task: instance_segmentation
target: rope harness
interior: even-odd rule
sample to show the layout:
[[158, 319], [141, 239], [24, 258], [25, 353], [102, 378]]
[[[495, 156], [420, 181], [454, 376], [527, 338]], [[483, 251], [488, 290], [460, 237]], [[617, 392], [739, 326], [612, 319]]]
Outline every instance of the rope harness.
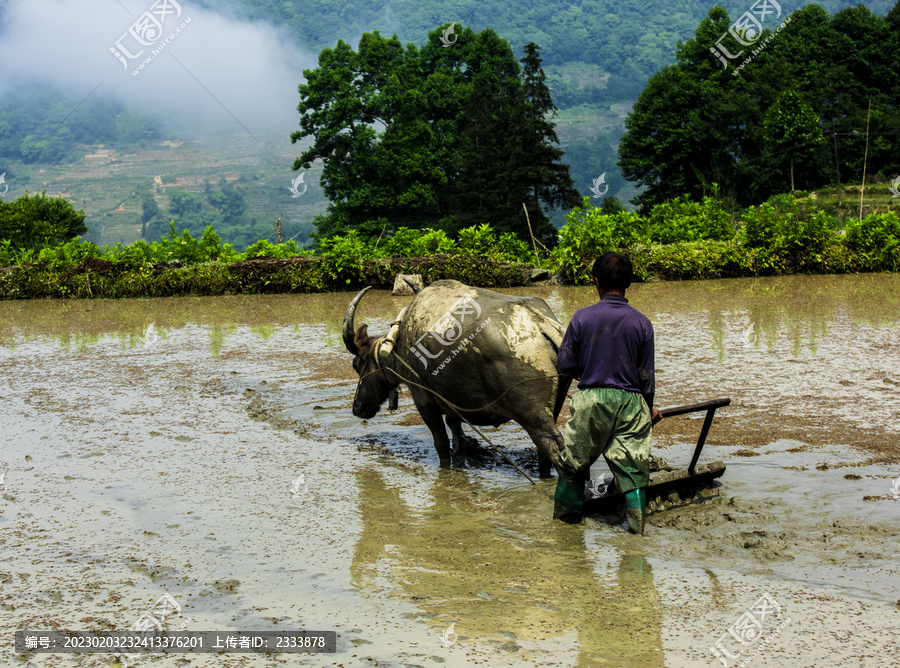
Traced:
[[[480, 430], [460, 413], [465, 412], [480, 412], [486, 410], [501, 399], [514, 388], [527, 382], [561, 377], [566, 374], [554, 374], [529, 378], [517, 382], [511, 385], [493, 401], [481, 407], [473, 409], [464, 408], [455, 404], [436, 391], [420, 383], [410, 380], [391, 368], [385, 369], [382, 365], [380, 358], [380, 348], [387, 338], [387, 334], [374, 341], [374, 350], [375, 370], [360, 376], [354, 396], [354, 404], [355, 404], [362, 381], [369, 376], [379, 372], [384, 372], [387, 381], [386, 371], [392, 373], [399, 378], [401, 382], [424, 390], [433, 394], [453, 410], [460, 419], [464, 421], [477, 433], [508, 463], [512, 466], [535, 486], [535, 481], [517, 465], [502, 451]], [[399, 355], [393, 356], [417, 378], [422, 380], [418, 373]]]

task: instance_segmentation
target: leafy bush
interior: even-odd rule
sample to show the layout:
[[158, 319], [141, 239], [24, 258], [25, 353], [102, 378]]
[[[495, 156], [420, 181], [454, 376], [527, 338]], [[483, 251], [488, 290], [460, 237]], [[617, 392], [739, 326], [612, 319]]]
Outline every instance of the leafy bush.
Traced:
[[534, 259], [532, 248], [512, 232], [505, 232], [498, 237], [496, 233], [488, 223], [459, 230], [457, 243], [460, 253], [483, 257], [497, 261], [516, 262], [526, 262]]
[[775, 207], [768, 203], [764, 203], [758, 207], [750, 207], [742, 213], [743, 225], [740, 232], [745, 244], [752, 248], [762, 248], [770, 246], [776, 234], [779, 222], [779, 214]]
[[846, 246], [860, 255], [860, 269], [875, 271], [897, 271], [900, 267], [900, 216], [894, 212], [870, 214], [861, 220], [852, 221], [847, 224], [845, 242]]
[[361, 238], [356, 230], [352, 230], [344, 236], [336, 235], [320, 242], [320, 253], [323, 259], [322, 266], [327, 276], [336, 281], [350, 284], [364, 272], [365, 260], [373, 258], [373, 252], [369, 245]]
[[25, 249], [16, 247], [10, 239], [2, 239], [0, 242], [0, 266], [15, 265], [36, 261], [37, 250], [30, 248]]
[[532, 248], [524, 241], [519, 238], [515, 233], [509, 232], [504, 232], [496, 241], [492, 250], [492, 257], [500, 261], [517, 262], [527, 262], [534, 261], [533, 252]]
[[669, 202], [665, 202], [654, 207], [648, 217], [648, 237], [653, 243], [664, 244], [705, 240], [724, 240], [731, 239], [735, 232], [730, 213], [724, 209], [721, 202], [714, 197], [705, 196], [702, 202], [691, 202], [686, 195]]
[[261, 239], [250, 245], [241, 256], [246, 260], [262, 258], [276, 258], [280, 256], [280, 251], [277, 245], [266, 239]]
[[193, 238], [187, 229], [183, 230], [181, 235], [176, 235], [176, 225], [174, 219], [170, 224], [170, 231], [167, 239], [165, 234], [158, 243], [162, 256], [161, 261], [177, 260], [186, 265], [200, 263], [205, 259], [201, 250], [199, 240]]
[[[361, 285], [389, 286], [397, 272], [424, 274], [426, 282], [451, 277], [473, 285], [489, 287], [527, 284], [531, 269], [521, 264], [501, 265], [496, 262], [535, 261], [531, 247], [510, 231], [498, 236], [489, 224], [461, 230], [457, 244], [442, 230], [400, 228], [376, 250], [356, 230], [320, 240], [319, 259], [286, 266], [253, 265], [227, 266], [235, 260], [313, 255], [293, 242], [275, 244], [263, 239], [239, 255], [208, 226], [198, 240], [171, 222], [169, 232], [158, 242], [108, 246], [101, 250], [88, 241], [76, 239], [43, 249], [17, 248], [10, 239], [0, 240], [0, 264], [33, 264], [20, 270], [0, 272], [0, 298], [69, 297], [123, 297], [192, 294], [307, 292]], [[810, 199], [799, 203], [788, 194], [742, 212], [743, 225], [739, 233], [726, 241], [703, 238], [666, 244], [650, 244], [652, 237], [725, 236], [730, 222], [720, 204], [711, 198], [695, 204], [681, 198], [652, 210], [645, 219], [612, 206], [593, 208], [588, 198], [567, 216], [567, 224], [559, 233], [560, 242], [547, 262], [548, 269], [563, 266], [568, 280], [588, 285], [593, 260], [607, 250], [624, 248], [633, 261], [637, 280], [710, 278], [767, 275], [799, 270], [825, 272], [900, 270], [900, 218], [895, 212], [870, 215], [861, 221], [851, 221], [842, 240], [834, 231], [834, 215]], [[90, 257], [102, 257], [117, 264], [117, 271], [68, 271]], [[187, 266], [177, 271], [156, 269], [151, 265], [177, 259]]]
[[391, 256], [414, 257], [422, 254], [416, 252], [418, 243], [424, 231], [412, 228], [400, 227], [394, 233], [385, 243], [382, 247], [386, 256]]
[[806, 268], [820, 264], [823, 252], [835, 239], [835, 219], [832, 215], [816, 207], [814, 200], [808, 198], [802, 208], [791, 195], [781, 195], [772, 198], [758, 208], [751, 207], [743, 213], [744, 225], [741, 231], [741, 237], [745, 244], [753, 248], [766, 248], [783, 258], [789, 267]]
[[771, 248], [789, 264], [798, 268], [804, 268], [808, 265], [818, 264], [825, 249], [834, 240], [834, 218], [823, 211], [812, 211], [808, 210], [802, 214], [783, 215], [779, 220], [779, 224]]
[[473, 226], [459, 230], [457, 244], [460, 250], [464, 253], [472, 255], [488, 256], [494, 247], [495, 234], [491, 226], [485, 223], [479, 226]]
[[421, 236], [416, 246], [416, 255], [429, 256], [437, 254], [444, 254], [456, 252], [456, 245], [454, 241], [448, 237], [445, 231], [440, 229], [429, 229], [425, 234]]
[[567, 224], [560, 230], [558, 247], [553, 251], [553, 257], [557, 264], [566, 264], [568, 277], [578, 283], [590, 283], [590, 270], [593, 260], [604, 252], [620, 248], [646, 245], [648, 239], [644, 230], [645, 222], [634, 213], [622, 211], [607, 214], [600, 209], [589, 204], [589, 197], [584, 197], [583, 207], [577, 207], [566, 216]]
[[440, 254], [452, 253], [456, 251], [456, 244], [443, 230], [426, 228], [422, 229], [400, 227], [382, 248], [384, 256], [391, 257], [425, 257]]
[[8, 203], [0, 200], [0, 238], [10, 241], [12, 249], [31, 249], [38, 250], [56, 245], [72, 239], [88, 231], [83, 210], [76, 210], [72, 204], [62, 197], [47, 197], [46, 192], [31, 194], [27, 192]]
[[[206, 261], [222, 261], [229, 262], [235, 260], [237, 255], [231, 244], [223, 244], [220, 238], [212, 226], [207, 226], [204, 231], [199, 243], [200, 252], [204, 257]], [[291, 244], [295, 243], [292, 240]]]
[[278, 244], [274, 244], [266, 240], [260, 240], [251, 245], [243, 254], [235, 253], [230, 244], [223, 244], [220, 259], [226, 261], [236, 261], [260, 258], [285, 258], [315, 255], [311, 250], [303, 249], [294, 241]]
[[781, 271], [784, 267], [768, 249], [749, 247], [729, 241], [700, 241], [642, 247], [637, 250], [633, 259], [636, 276], [641, 280], [655, 279], [670, 280], [703, 279], [766, 275]]
[[16, 263], [16, 257], [15, 252], [12, 246], [12, 242], [8, 239], [0, 239], [0, 266], [8, 266]]
[[41, 249], [37, 257], [38, 261], [47, 262], [47, 268], [54, 271], [61, 271], [79, 264], [88, 257], [99, 257], [103, 254], [100, 249], [92, 243], [77, 238], [62, 244]]

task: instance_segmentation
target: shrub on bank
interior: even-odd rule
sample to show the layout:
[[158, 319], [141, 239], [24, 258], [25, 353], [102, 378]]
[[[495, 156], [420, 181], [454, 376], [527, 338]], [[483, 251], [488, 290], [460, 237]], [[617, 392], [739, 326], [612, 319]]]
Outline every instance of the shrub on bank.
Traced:
[[735, 229], [730, 212], [725, 209], [723, 203], [714, 196], [707, 196], [700, 202], [691, 201], [684, 195], [670, 202], [665, 202], [653, 207], [647, 218], [646, 230], [651, 244], [669, 244], [707, 240], [722, 241], [731, 239], [735, 233]]
[[[900, 217], [894, 212], [872, 214], [849, 224], [845, 235], [838, 233], [835, 215], [817, 207], [811, 198], [799, 203], [790, 195], [773, 197], [768, 203], [742, 211], [733, 224], [720, 205], [709, 198], [700, 203], [691, 203], [681, 199], [655, 207], [646, 220], [633, 214], [628, 217], [607, 214], [587, 202], [568, 216], [568, 224], [560, 232], [560, 242], [552, 257], [567, 281], [577, 284], [591, 284], [591, 263], [607, 250], [630, 249], [639, 281], [770, 275], [801, 272], [818, 273], [897, 271], [900, 266]], [[675, 240], [668, 243], [656, 243], [661, 239]]]
[[[804, 272], [829, 273], [898, 270], [900, 266], [900, 219], [896, 213], [876, 213], [847, 225], [846, 233], [835, 232], [835, 218], [808, 199], [804, 204], [783, 196], [742, 212], [734, 223], [719, 203], [709, 197], [697, 204], [681, 199], [657, 207], [645, 217], [608, 207], [593, 207], [588, 199], [569, 214], [554, 251], [536, 256], [532, 248], [513, 234], [496, 235], [488, 224], [462, 230], [455, 241], [440, 230], [399, 229], [391, 236], [370, 244], [355, 231], [321, 240], [317, 256], [291, 242], [279, 245], [261, 239], [241, 254], [222, 242], [210, 226], [198, 240], [185, 231], [177, 235], [174, 223], [160, 242], [98, 247], [79, 238], [38, 251], [13, 249], [9, 241], [0, 241], [0, 298], [75, 297], [122, 297], [325, 291], [355, 289], [364, 285], [390, 287], [397, 273], [421, 273], [427, 283], [449, 277], [474, 285], [497, 287], [529, 284], [533, 264], [560, 271], [567, 282], [589, 285], [592, 261], [606, 250], [620, 249], [632, 256], [638, 281], [718, 278]], [[662, 239], [675, 239], [670, 243], [656, 243]]]
[[864, 271], [900, 271], [900, 216], [893, 212], [872, 214], [861, 220], [851, 221], [846, 228], [846, 244], [857, 256]]

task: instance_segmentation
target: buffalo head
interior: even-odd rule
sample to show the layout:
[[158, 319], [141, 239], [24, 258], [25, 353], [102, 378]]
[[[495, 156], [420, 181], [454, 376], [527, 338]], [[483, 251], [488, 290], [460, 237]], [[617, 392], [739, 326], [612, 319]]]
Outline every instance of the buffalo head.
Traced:
[[356, 309], [361, 299], [372, 286], [369, 286], [360, 291], [349, 304], [343, 323], [342, 338], [347, 349], [354, 357], [352, 366], [360, 377], [353, 403], [352, 411], [354, 416], [368, 419], [375, 416], [384, 402], [390, 398], [389, 408], [394, 411], [398, 405], [397, 385], [390, 383], [384, 371], [378, 368], [375, 353], [375, 344], [378, 338], [368, 336], [367, 325], [363, 325], [354, 331], [354, 319]]

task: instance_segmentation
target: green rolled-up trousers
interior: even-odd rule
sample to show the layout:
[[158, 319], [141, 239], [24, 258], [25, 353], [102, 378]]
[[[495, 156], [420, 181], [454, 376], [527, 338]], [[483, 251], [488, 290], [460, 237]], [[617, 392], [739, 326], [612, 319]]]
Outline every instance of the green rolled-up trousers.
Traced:
[[585, 484], [589, 477], [590, 466], [602, 455], [608, 464], [620, 493], [647, 486], [649, 482], [650, 441], [652, 424], [650, 408], [639, 393], [613, 388], [588, 388], [576, 392], [570, 402], [571, 418], [567, 424], [564, 436], [564, 448], [559, 457], [554, 517], [566, 521], [580, 522]]

